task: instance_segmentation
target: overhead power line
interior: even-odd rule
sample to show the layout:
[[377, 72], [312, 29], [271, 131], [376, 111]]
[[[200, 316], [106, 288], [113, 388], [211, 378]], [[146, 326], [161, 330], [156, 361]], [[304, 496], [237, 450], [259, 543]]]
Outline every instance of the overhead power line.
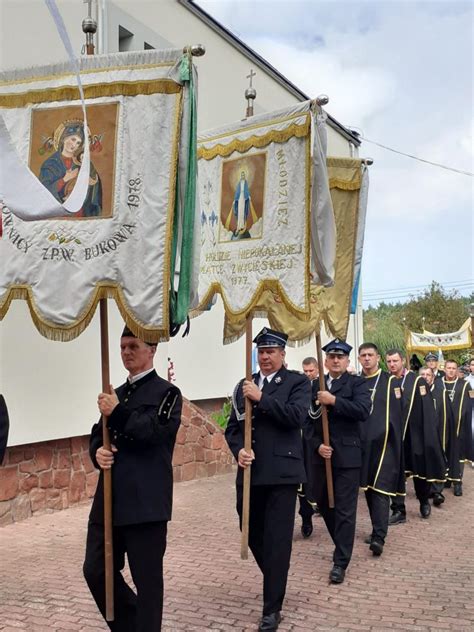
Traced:
[[[378, 290], [369, 290], [363, 293], [364, 297], [374, 295], [384, 295], [392, 293], [396, 293], [405, 292], [409, 290], [415, 291], [420, 290], [424, 290], [430, 287], [431, 283], [427, 284], [412, 286], [404, 286], [393, 288], [381, 288]], [[439, 285], [445, 288], [450, 288], [450, 289], [467, 285], [474, 285], [474, 279], [464, 279], [459, 281], [439, 282]]]
[[[363, 294], [364, 299], [381, 298], [379, 297], [388, 298], [394, 298], [398, 296], [413, 296], [417, 294], [421, 293], [421, 291], [413, 292], [414, 291], [404, 292], [381, 293], [377, 294], [367, 295]], [[446, 289], [452, 290], [467, 291], [474, 288], [473, 284], [466, 284]]]
[[415, 160], [421, 162], [447, 170], [453, 172], [472, 177], [474, 176], [474, 173], [464, 170], [462, 170], [421, 158], [408, 153], [403, 152], [392, 148], [377, 142], [360, 135], [360, 138], [366, 142], [373, 144], [392, 152]]

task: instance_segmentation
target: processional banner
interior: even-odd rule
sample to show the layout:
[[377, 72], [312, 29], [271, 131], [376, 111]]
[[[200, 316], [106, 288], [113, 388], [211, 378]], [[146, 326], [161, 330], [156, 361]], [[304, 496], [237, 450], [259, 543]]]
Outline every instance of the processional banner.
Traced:
[[411, 353], [417, 351], [421, 352], [438, 351], [450, 351], [471, 348], [472, 344], [472, 332], [470, 328], [471, 320], [469, 317], [459, 330], [455, 332], [440, 334], [436, 334], [425, 330], [421, 333], [409, 331], [407, 337], [407, 351]]
[[[263, 293], [255, 308], [256, 315], [265, 315], [268, 319], [271, 327], [285, 332], [289, 335], [288, 344], [306, 344], [320, 328], [321, 321], [333, 336], [345, 339], [347, 334], [353, 293], [358, 284], [360, 265], [362, 257], [368, 192], [368, 170], [362, 159], [328, 157], [327, 163], [329, 183], [336, 224], [336, 253], [334, 286], [328, 287], [310, 283], [310, 302], [311, 310], [309, 318], [301, 319], [288, 312], [277, 294], [270, 290]], [[245, 332], [245, 319], [229, 319], [226, 314], [224, 329], [224, 343], [230, 343], [241, 337]]]
[[[80, 60], [80, 71], [87, 109], [87, 125], [85, 129], [76, 77], [67, 63], [5, 73], [0, 78], [0, 113], [11, 140], [12, 154], [0, 156], [2, 168], [6, 169], [15, 152], [61, 205], [65, 202], [74, 187], [84, 154], [85, 140], [89, 141], [90, 169], [87, 193], [80, 211], [57, 218], [25, 221], [15, 214], [15, 193], [6, 200], [1, 190], [3, 235], [0, 240], [0, 319], [5, 316], [12, 299], [27, 299], [36, 328], [50, 339], [69, 340], [80, 334], [90, 321], [99, 298], [114, 297], [129, 328], [149, 341], [169, 339], [169, 321], [170, 261], [176, 259], [176, 241], [173, 237], [173, 215], [181, 213], [176, 195], [179, 157], [186, 156], [189, 148], [189, 126], [182, 122], [183, 109], [189, 111], [191, 95], [183, 71], [183, 52], [178, 50], [150, 51], [85, 57]], [[188, 73], [192, 73], [190, 61], [186, 58]]]
[[[325, 284], [331, 284], [334, 249], [334, 221], [326, 177], [319, 178], [318, 166], [323, 164], [321, 143], [314, 126], [311, 101], [292, 108], [255, 117], [201, 135], [198, 141], [199, 188], [201, 212], [201, 253], [198, 291], [199, 301], [198, 312], [206, 309], [216, 293], [221, 293], [227, 317], [231, 321], [243, 318], [254, 309], [263, 293], [270, 290], [276, 294], [289, 312], [302, 317], [309, 316], [310, 256], [314, 248], [312, 225], [321, 227], [316, 239], [323, 233], [326, 240], [323, 247], [318, 249], [313, 258], [317, 273]], [[316, 188], [322, 194], [316, 198]]]

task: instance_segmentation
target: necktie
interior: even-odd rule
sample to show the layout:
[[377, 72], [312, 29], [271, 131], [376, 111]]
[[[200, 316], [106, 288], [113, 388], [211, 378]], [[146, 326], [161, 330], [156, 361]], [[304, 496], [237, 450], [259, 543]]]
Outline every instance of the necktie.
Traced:
[[264, 390], [266, 386], [268, 386], [269, 383], [266, 377], [265, 376], [263, 381], [261, 390], [263, 391]]

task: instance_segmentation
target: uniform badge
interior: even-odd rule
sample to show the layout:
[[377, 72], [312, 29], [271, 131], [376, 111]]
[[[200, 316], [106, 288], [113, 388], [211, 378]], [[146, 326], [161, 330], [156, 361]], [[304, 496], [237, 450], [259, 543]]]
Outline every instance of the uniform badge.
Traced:
[[400, 397], [402, 396], [400, 387], [395, 387], [394, 389], [395, 397], [398, 399], [402, 398]]
[[470, 390], [468, 391], [469, 395], [470, 398], [474, 398], [474, 390]]
[[426, 387], [424, 385], [420, 385], [419, 390], [421, 396], [425, 396], [426, 394]]
[[283, 379], [279, 376], [278, 375], [275, 379], [275, 383], [278, 384], [280, 384], [282, 380]]

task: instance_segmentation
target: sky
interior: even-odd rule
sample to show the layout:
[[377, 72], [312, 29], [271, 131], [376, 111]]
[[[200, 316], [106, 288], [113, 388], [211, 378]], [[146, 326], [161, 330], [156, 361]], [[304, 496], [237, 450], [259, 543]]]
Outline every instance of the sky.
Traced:
[[[311, 98], [323, 93], [330, 97], [326, 110], [345, 126], [356, 130], [365, 138], [360, 149], [360, 157], [371, 157], [369, 198], [362, 272], [364, 307], [380, 302], [403, 301], [435, 280], [467, 296], [473, 289], [473, 220], [474, 178], [426, 164], [381, 148], [367, 141], [374, 141], [399, 151], [470, 173], [474, 172], [473, 139], [473, 47], [474, 3], [461, 1], [355, 0], [349, 2], [308, 0], [196, 0], [200, 6], [262, 56]], [[258, 73], [254, 80], [258, 98]]]

